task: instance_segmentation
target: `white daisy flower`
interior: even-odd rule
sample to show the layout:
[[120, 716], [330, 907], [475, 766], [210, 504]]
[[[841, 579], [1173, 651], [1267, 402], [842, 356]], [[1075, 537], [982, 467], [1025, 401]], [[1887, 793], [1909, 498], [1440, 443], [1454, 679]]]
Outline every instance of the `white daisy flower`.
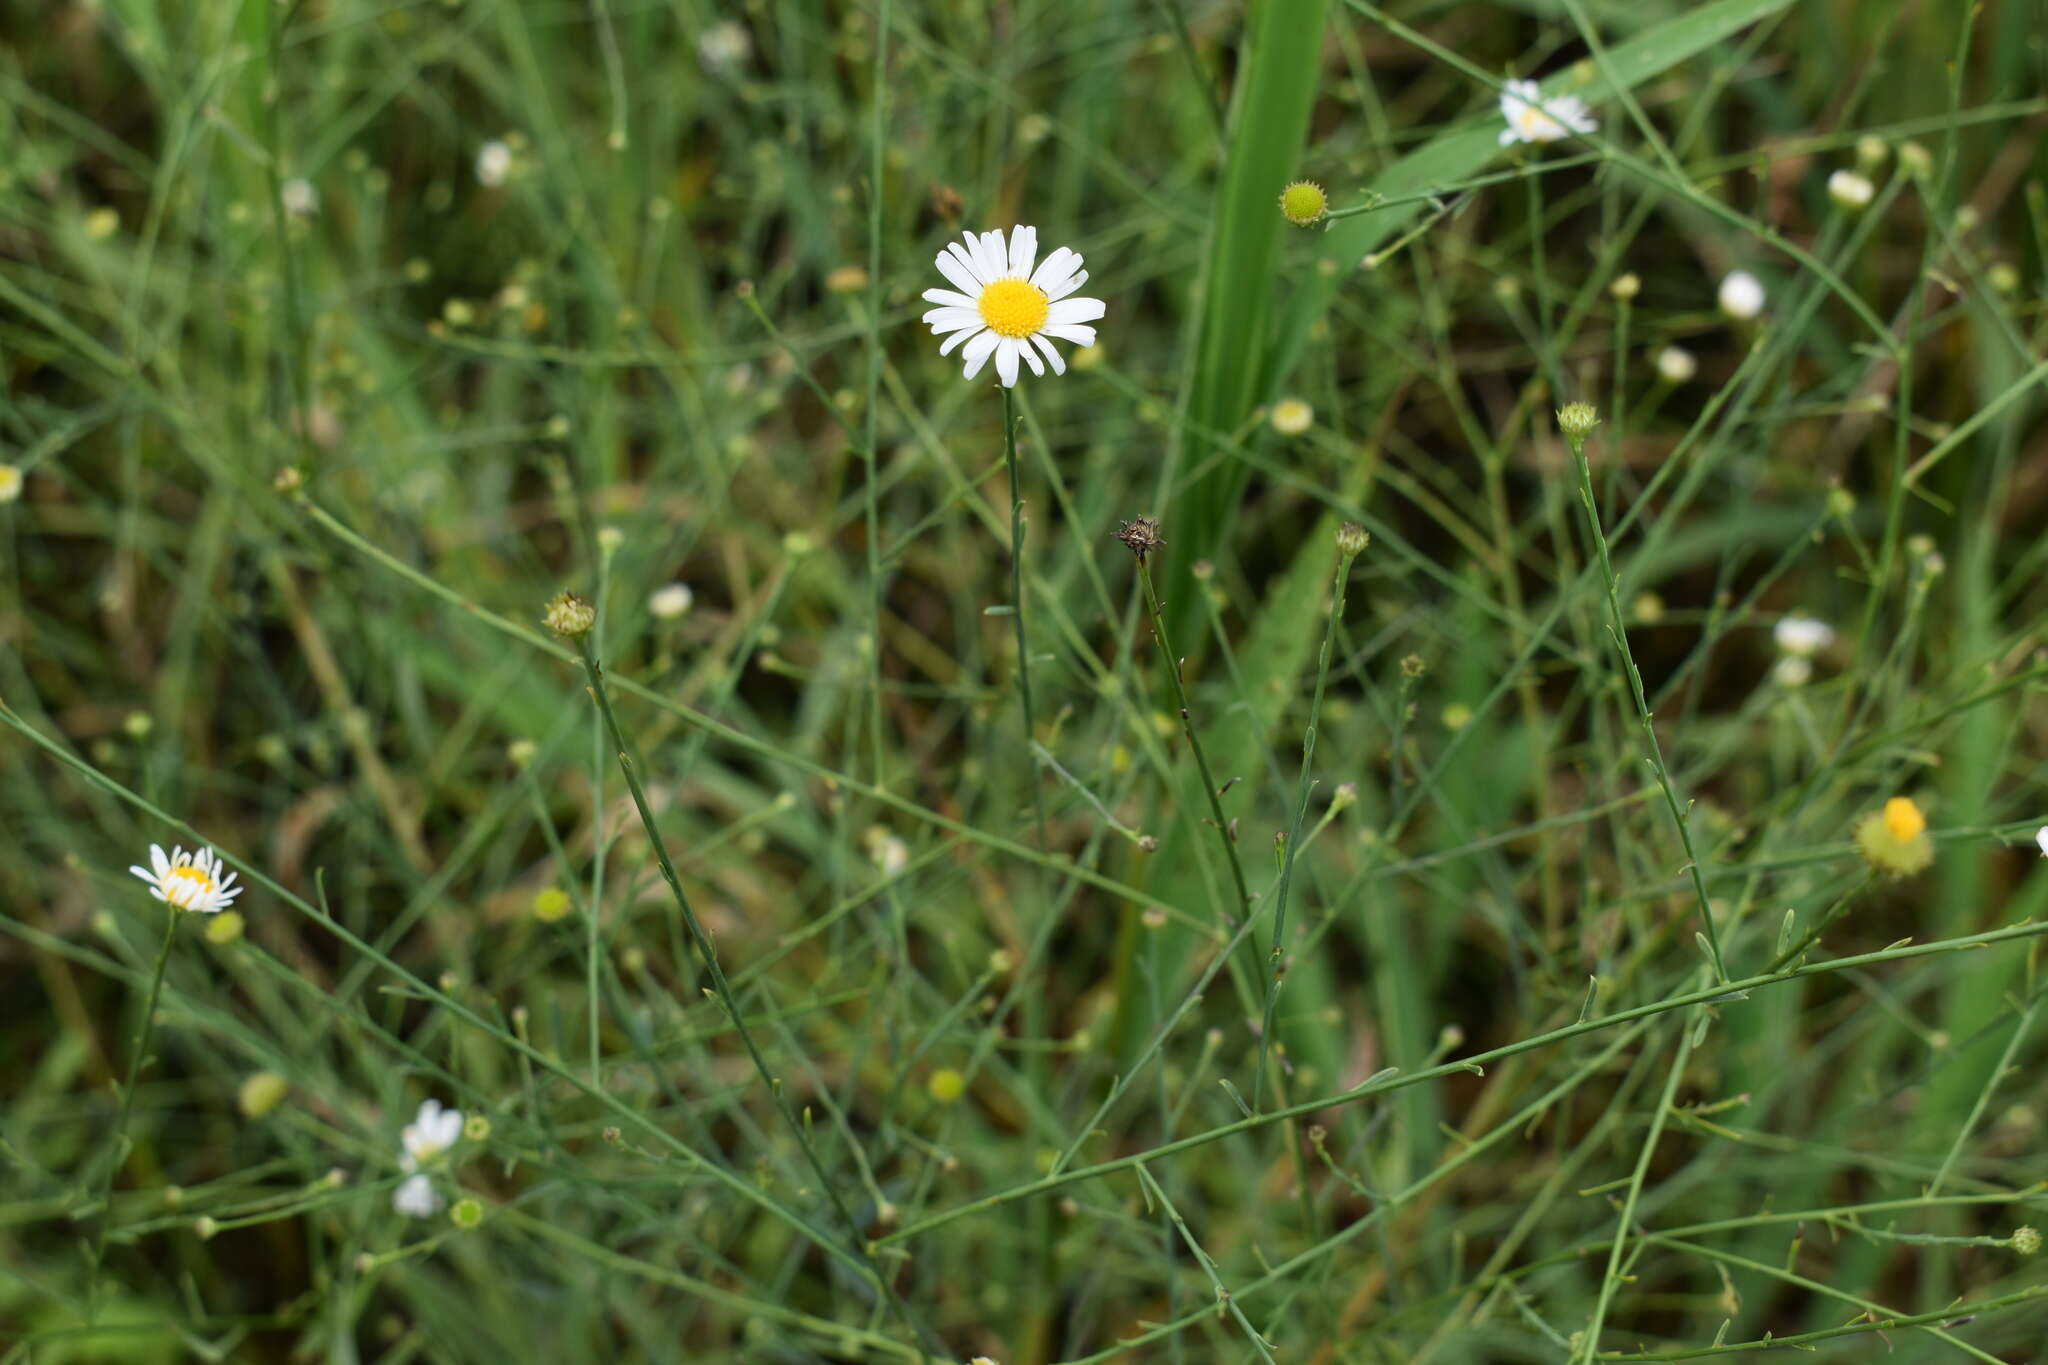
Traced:
[[475, 166], [475, 175], [480, 184], [488, 188], [496, 188], [502, 186], [508, 178], [513, 167], [514, 155], [509, 145], [504, 140], [493, 140], [483, 144], [477, 155]]
[[1304, 400], [1294, 397], [1285, 397], [1276, 402], [1270, 411], [1268, 419], [1273, 429], [1279, 434], [1290, 437], [1304, 434], [1313, 426], [1314, 411], [1311, 405]]
[[289, 216], [300, 219], [310, 219], [319, 212], [319, 193], [310, 182], [303, 178], [293, 178], [284, 182], [280, 189], [280, 205]]
[[1766, 301], [1765, 289], [1755, 276], [1745, 271], [1735, 271], [1726, 276], [1718, 288], [1718, 303], [1722, 312], [1732, 319], [1741, 320], [1753, 319], [1761, 313]]
[[215, 914], [227, 908], [244, 889], [234, 885], [235, 874], [227, 870], [215, 852], [208, 847], [189, 853], [176, 846], [168, 857], [158, 844], [150, 847], [150, 869], [131, 865], [130, 872], [150, 885], [152, 897], [179, 910], [205, 914]]
[[1007, 241], [1002, 230], [966, 234], [939, 254], [935, 265], [958, 290], [927, 289], [922, 296], [937, 306], [922, 317], [935, 336], [947, 337], [940, 349], [942, 356], [963, 344], [964, 378], [973, 379], [993, 355], [1000, 381], [1007, 388], [1016, 384], [1021, 360], [1038, 376], [1044, 373], [1041, 354], [1058, 375], [1066, 364], [1047, 338], [1057, 338], [1085, 348], [1095, 344], [1096, 330], [1086, 324], [1102, 317], [1106, 306], [1098, 299], [1068, 297], [1088, 279], [1079, 254], [1066, 247], [1056, 249], [1035, 265], [1037, 235], [1034, 227], [1020, 225], [1012, 228]]
[[393, 1209], [401, 1214], [415, 1218], [433, 1217], [444, 1205], [444, 1200], [427, 1175], [415, 1173], [399, 1184], [393, 1192]]
[[462, 1136], [463, 1117], [459, 1110], [443, 1108], [437, 1100], [429, 1099], [420, 1104], [414, 1123], [403, 1129], [401, 1136], [404, 1151], [401, 1161], [402, 1169], [412, 1172], [453, 1146]]
[[700, 65], [710, 74], [728, 74], [752, 57], [753, 43], [749, 30], [739, 23], [728, 20], [711, 25], [699, 35], [696, 46]]
[[1585, 134], [1597, 130], [1598, 120], [1589, 113], [1583, 100], [1579, 96], [1561, 95], [1544, 98], [1537, 83], [1529, 80], [1509, 80], [1500, 96], [1500, 110], [1506, 125], [1499, 137], [1500, 145], [1560, 141], [1574, 133]]
[[1779, 649], [1788, 655], [1809, 657], [1832, 644], [1836, 633], [1826, 622], [1805, 616], [1794, 615], [1782, 618], [1773, 626], [1773, 638]]
[[690, 610], [694, 600], [693, 590], [683, 582], [672, 582], [656, 590], [650, 595], [649, 606], [653, 615], [659, 619], [672, 620], [681, 617]]
[[1696, 356], [1683, 348], [1673, 345], [1663, 348], [1658, 354], [1655, 362], [1658, 373], [1667, 383], [1678, 384], [1689, 382], [1696, 375], [1698, 366]]
[[1856, 211], [1868, 206], [1874, 197], [1875, 187], [1870, 179], [1858, 173], [1844, 169], [1833, 172], [1827, 182], [1827, 192], [1837, 205], [1847, 210]]

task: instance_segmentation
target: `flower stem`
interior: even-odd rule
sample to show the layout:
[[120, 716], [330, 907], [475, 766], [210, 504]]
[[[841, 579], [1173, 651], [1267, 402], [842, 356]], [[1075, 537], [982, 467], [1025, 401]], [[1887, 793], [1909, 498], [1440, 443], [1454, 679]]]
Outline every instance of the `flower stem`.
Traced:
[[127, 1137], [135, 1092], [153, 1034], [157, 1007], [180, 914], [179, 909], [167, 906], [166, 925], [144, 1000], [143, 1010], [122, 1090], [104, 1175], [100, 1183], [100, 1217], [90, 1264], [87, 1300], [91, 1304], [113, 1219], [112, 1188], [131, 1146]]
[[1679, 833], [1696, 893], [1698, 908], [1717, 983], [1726, 984], [1728, 978], [1702, 872], [1684, 808], [1664, 760], [1639, 670], [1632, 656], [1619, 599], [1617, 576], [1612, 566], [1609, 546], [1600, 523], [1583, 434], [1568, 438], [1579, 476], [1582, 501], [1601, 565], [1610, 611], [1611, 633], [1623, 661], [1645, 737], [1650, 762]]
[[804, 1123], [799, 1118], [761, 1052], [712, 945], [681, 884], [655, 820], [608, 695], [603, 670], [591, 646], [589, 633], [576, 640], [592, 693], [599, 706], [637, 812], [664, 879], [679, 910], [690, 939], [712, 981], [715, 994], [726, 1011], [753, 1064], [848, 1233], [854, 1253], [869, 1268], [876, 1290], [919, 1339], [926, 1335], [886, 1277], [873, 1266], [861, 1228], [846, 1205], [837, 1182], [823, 1165]]
[[1181, 727], [1191, 749], [1211, 812], [1211, 819], [1231, 870], [1242, 917], [1248, 922], [1252, 913], [1251, 900], [1233, 833], [1221, 807], [1218, 787], [1191, 719], [1191, 712], [1181, 673], [1181, 663], [1173, 654], [1168, 637], [1163, 608], [1151, 577], [1148, 562], [1141, 556], [1137, 561], [1155, 639], [1160, 647], [1173, 688]]
[[1013, 391], [1007, 387], [1003, 388], [1005, 459], [1011, 503], [1011, 531], [1010, 544], [1012, 617], [1017, 655], [1018, 681], [1026, 733], [1026, 752], [1031, 758], [1030, 782], [1038, 843], [1042, 851], [1049, 850], [1046, 815], [1038, 774], [1036, 714], [1031, 682], [1022, 574], [1024, 525], [1015, 435], [1016, 423]]
[[1284, 935], [1288, 898], [1313, 784], [1312, 767], [1320, 715], [1335, 634], [1342, 619], [1347, 584], [1355, 554], [1340, 553], [1333, 586], [1333, 596], [1319, 657], [1315, 685], [1304, 736], [1297, 807], [1288, 832], [1275, 898], [1274, 925], [1257, 1066], [1253, 1078], [1252, 1110], [1259, 1110], [1284, 961]]

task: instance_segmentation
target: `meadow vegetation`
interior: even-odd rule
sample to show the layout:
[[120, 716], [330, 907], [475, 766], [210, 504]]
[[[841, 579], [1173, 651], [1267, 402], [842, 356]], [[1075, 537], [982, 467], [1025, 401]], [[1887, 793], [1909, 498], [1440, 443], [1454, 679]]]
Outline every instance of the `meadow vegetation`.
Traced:
[[[1505, 1362], [2048, 1359], [2045, 981], [2048, 814], [2048, 12], [2038, 0], [1003, 0], [0, 0], [0, 981], [0, 1361], [621, 1361]], [[946, 243], [1017, 224], [1085, 258], [1096, 342], [970, 367], [920, 325]], [[1059, 323], [1013, 290], [1004, 327]]]

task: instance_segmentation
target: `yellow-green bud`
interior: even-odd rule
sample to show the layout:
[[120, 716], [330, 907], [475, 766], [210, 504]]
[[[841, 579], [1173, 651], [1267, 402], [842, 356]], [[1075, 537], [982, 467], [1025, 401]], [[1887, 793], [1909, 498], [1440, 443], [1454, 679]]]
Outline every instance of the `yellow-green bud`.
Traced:
[[1327, 196], [1321, 186], [1315, 182], [1303, 180], [1289, 184], [1280, 197], [1280, 206], [1283, 214], [1290, 223], [1302, 227], [1312, 226], [1326, 215], [1328, 208]]
[[473, 1198], [465, 1198], [456, 1202], [450, 1210], [450, 1219], [456, 1227], [466, 1230], [473, 1229], [483, 1221], [484, 1209], [480, 1202]]
[[2015, 1229], [2009, 1240], [2010, 1249], [2023, 1256], [2031, 1256], [2037, 1254], [2042, 1246], [2042, 1234], [2030, 1226], [2022, 1226]]
[[210, 918], [204, 931], [207, 942], [218, 947], [230, 945], [242, 939], [245, 927], [244, 918], [236, 911], [226, 910]]
[[464, 1123], [464, 1137], [470, 1141], [479, 1142], [487, 1140], [492, 1132], [491, 1120], [482, 1115], [471, 1115]]
[[1336, 544], [1340, 554], [1346, 558], [1351, 558], [1363, 552], [1369, 543], [1370, 539], [1369, 533], [1362, 527], [1354, 523], [1345, 522], [1336, 531]]
[[261, 1119], [276, 1108], [289, 1093], [289, 1083], [282, 1077], [270, 1072], [264, 1071], [250, 1074], [241, 1084], [238, 1094], [238, 1105], [243, 1115], [250, 1120]]
[[931, 1098], [940, 1104], [951, 1104], [958, 1101], [965, 1092], [965, 1077], [958, 1071], [948, 1067], [934, 1072], [928, 1080], [927, 1091]]
[[1598, 423], [1597, 413], [1591, 405], [1583, 402], [1574, 402], [1557, 411], [1557, 420], [1561, 431], [1575, 447], [1580, 444]]
[[572, 638], [580, 637], [586, 634], [594, 627], [596, 616], [594, 608], [585, 600], [576, 594], [565, 591], [550, 601], [543, 619], [546, 626], [557, 634]]

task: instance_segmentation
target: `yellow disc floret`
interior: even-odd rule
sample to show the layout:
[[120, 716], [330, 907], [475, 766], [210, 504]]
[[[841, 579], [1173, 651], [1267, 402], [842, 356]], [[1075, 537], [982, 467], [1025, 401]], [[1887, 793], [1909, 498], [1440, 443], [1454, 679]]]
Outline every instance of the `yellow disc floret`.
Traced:
[[182, 864], [171, 869], [164, 879], [162, 888], [166, 902], [177, 908], [186, 908], [199, 901], [214, 889], [214, 882], [206, 872], [193, 864]]
[[1049, 315], [1050, 301], [1044, 292], [1023, 278], [1007, 277], [992, 282], [983, 289], [977, 305], [981, 318], [991, 330], [1004, 337], [1021, 338], [1030, 336], [1042, 329]]
[[1883, 809], [1883, 817], [1887, 830], [1894, 838], [1903, 842], [1916, 838], [1925, 831], [1927, 822], [1925, 817], [1915, 802], [1907, 797], [1900, 796], [1889, 798]]
[[1311, 181], [1300, 181], [1289, 185], [1280, 196], [1280, 204], [1283, 214], [1291, 224], [1306, 227], [1318, 222], [1326, 213], [1328, 205], [1327, 197], [1321, 186]]

